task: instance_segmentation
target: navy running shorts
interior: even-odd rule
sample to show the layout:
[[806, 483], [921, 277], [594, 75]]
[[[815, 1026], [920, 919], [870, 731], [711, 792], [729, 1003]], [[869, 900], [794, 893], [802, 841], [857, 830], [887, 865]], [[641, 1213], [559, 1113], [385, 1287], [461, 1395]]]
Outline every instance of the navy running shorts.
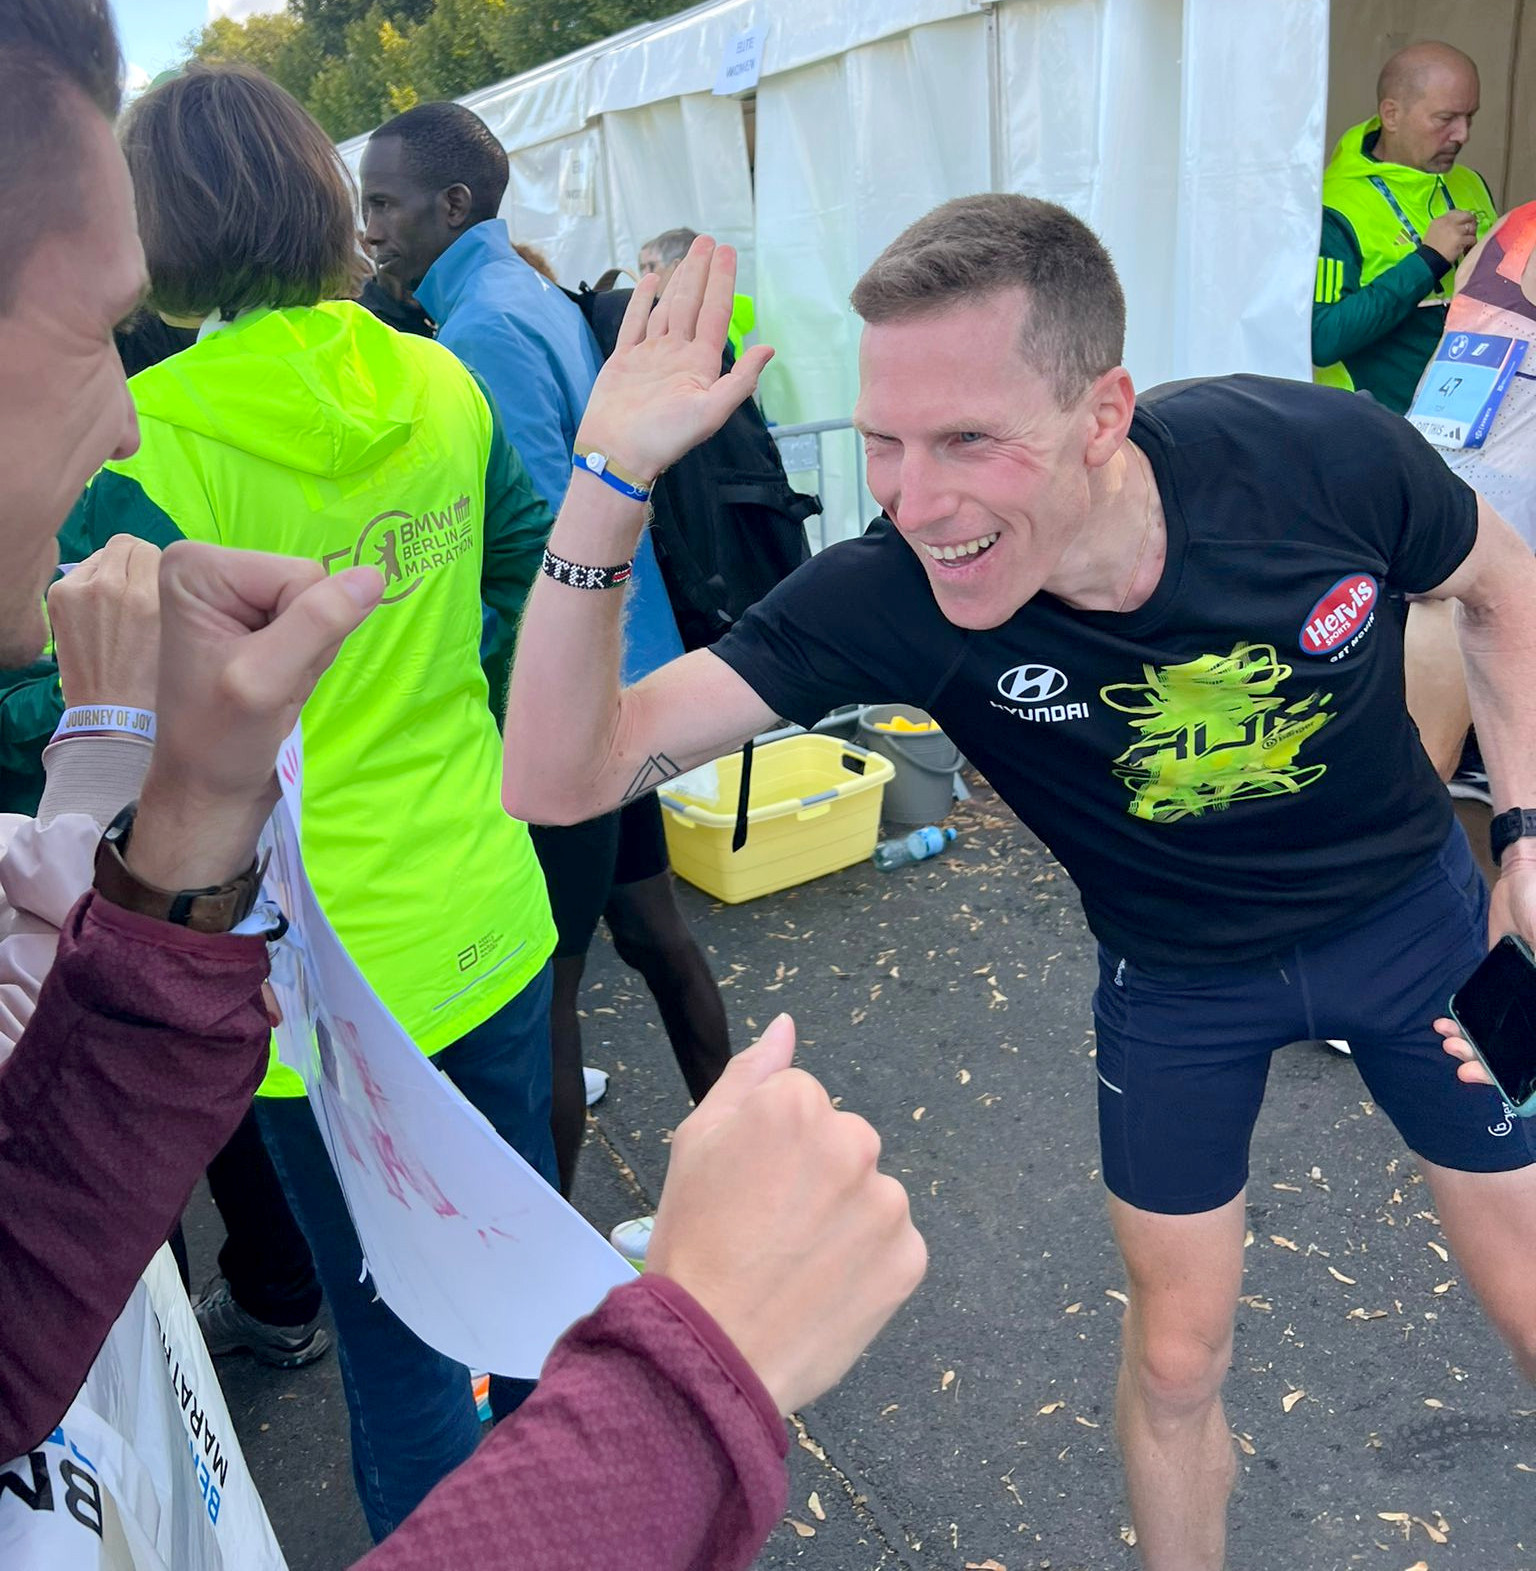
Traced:
[[1431, 1025], [1487, 952], [1487, 889], [1458, 824], [1424, 871], [1364, 912], [1349, 929], [1249, 965], [1146, 969], [1100, 948], [1100, 981], [1094, 997], [1102, 1171], [1109, 1191], [1136, 1208], [1163, 1214], [1194, 1214], [1214, 1209], [1233, 1199], [1247, 1183], [1249, 1146], [1274, 1050], [1292, 1041], [1346, 1038], [1371, 1096], [1417, 1155], [1454, 1171], [1489, 1172], [1519, 1169], [1536, 1161], [1536, 1119], [1516, 1119], [1495, 1090], [1460, 1083]]

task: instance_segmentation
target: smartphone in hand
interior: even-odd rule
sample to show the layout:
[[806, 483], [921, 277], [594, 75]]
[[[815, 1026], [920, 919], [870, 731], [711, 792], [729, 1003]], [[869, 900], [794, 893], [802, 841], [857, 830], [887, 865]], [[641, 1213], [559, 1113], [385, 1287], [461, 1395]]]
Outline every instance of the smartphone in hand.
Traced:
[[1510, 1107], [1520, 1116], [1536, 1116], [1536, 957], [1522, 938], [1510, 935], [1501, 939], [1465, 984], [1452, 997], [1448, 1011]]

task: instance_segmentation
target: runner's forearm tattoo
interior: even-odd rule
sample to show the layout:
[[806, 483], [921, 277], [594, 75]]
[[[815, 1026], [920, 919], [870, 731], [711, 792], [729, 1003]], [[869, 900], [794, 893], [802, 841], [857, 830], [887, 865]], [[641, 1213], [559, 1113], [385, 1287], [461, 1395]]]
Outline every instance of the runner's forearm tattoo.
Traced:
[[647, 758], [637, 771], [622, 799], [622, 803], [627, 803], [640, 797], [683, 772], [680, 767], [666, 755], [658, 753]]

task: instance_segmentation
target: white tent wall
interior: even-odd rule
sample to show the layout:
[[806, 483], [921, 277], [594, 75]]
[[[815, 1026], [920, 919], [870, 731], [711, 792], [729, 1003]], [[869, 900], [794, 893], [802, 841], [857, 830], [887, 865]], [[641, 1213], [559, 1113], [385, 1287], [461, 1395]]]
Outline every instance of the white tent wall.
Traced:
[[1106, 24], [1106, 0], [1063, 0], [1047, 5], [1009, 2], [998, 13], [993, 92], [996, 104], [994, 157], [999, 185], [1058, 202], [1086, 218], [1093, 212], [1095, 191], [1099, 186], [1100, 109], [1097, 85], [1101, 72], [1099, 61]]
[[[840, 0], [718, 0], [467, 97], [507, 146], [514, 173], [504, 210], [516, 237], [541, 245], [567, 283], [633, 260], [641, 239], [683, 222], [739, 243], [758, 303], [759, 336], [780, 351], [765, 379], [765, 408], [780, 423], [847, 418], [857, 389], [857, 329], [846, 301], [859, 272], [905, 224], [947, 197], [994, 188], [1055, 199], [1079, 213], [1108, 243], [1127, 289], [1129, 365], [1138, 383], [1237, 370], [1308, 376], [1308, 322], [1316, 245], [1329, 29], [1329, 0]], [[738, 102], [708, 95], [728, 43], [753, 24], [767, 29], [756, 103], [755, 192]], [[850, 437], [825, 443], [826, 540], [861, 528], [857, 451]], [[354, 169], [362, 140], [342, 148]]]
[[639, 247], [664, 230], [681, 226], [702, 228], [741, 251], [738, 288], [753, 293], [755, 240], [751, 174], [741, 104], [736, 100], [703, 92], [602, 115], [601, 122], [607, 158], [609, 265], [636, 267]]
[[1311, 377], [1310, 321], [1320, 214], [1320, 165], [1323, 152], [1329, 9], [1327, 0], [1304, 0], [1258, 7], [1221, 0], [1185, 0], [1179, 188], [1179, 237], [1169, 364], [1174, 378], [1245, 370], [1304, 379]]
[[[1326, 0], [1284, 0], [1258, 8], [1217, 0], [1086, 0], [1048, 6], [1010, 0], [1000, 10], [1005, 165], [999, 186], [1055, 200], [1077, 212], [1101, 235], [1116, 261], [1127, 295], [1127, 364], [1138, 384], [1239, 370], [1308, 377], [1306, 322], [1317, 237], [1317, 159], [1323, 135], [1320, 84], [1326, 68]], [[1267, 126], [1264, 138], [1247, 134], [1255, 123]]]
[[[764, 380], [763, 402], [770, 416], [783, 424], [849, 416], [857, 391], [858, 322], [848, 306], [848, 294], [861, 271], [902, 228], [950, 196], [990, 188], [987, 18], [977, 15], [928, 25], [765, 80], [758, 90], [756, 178], [760, 336], [778, 350]], [[862, 461], [853, 434], [824, 437], [820, 544], [858, 532], [866, 520], [858, 494]]]
[[500, 211], [515, 239], [535, 246], [544, 253], [559, 276], [575, 282], [582, 278], [594, 279], [612, 264], [607, 207], [603, 181], [602, 128], [595, 126], [566, 137], [519, 150], [510, 161], [510, 179]]
[[[1048, 115], [1058, 96], [1054, 83], [1070, 84], [1076, 119], [1089, 131], [1086, 190], [1056, 192], [1053, 188], [1053, 128], [1047, 120], [1045, 146], [1010, 147], [1002, 188], [1043, 196], [1069, 206], [1099, 234], [1115, 260], [1126, 297], [1126, 363], [1138, 387], [1180, 375], [1174, 332], [1179, 315], [1179, 257], [1190, 247], [1187, 220], [1180, 209], [1181, 121], [1188, 106], [1182, 72], [1184, 4], [1179, 0], [1100, 0], [1092, 6], [1094, 39], [1073, 70], [1073, 56], [1057, 50], [1049, 74], [1026, 90], [1043, 93]], [[1007, 8], [1023, 26], [1050, 28], [1055, 20], [1044, 7], [1015, 0]], [[1205, 88], [1204, 73], [1196, 70], [1187, 89], [1197, 96]], [[1083, 129], [1072, 128], [1071, 143], [1080, 150], [1084, 144]], [[1012, 165], [1021, 153], [1026, 161], [1023, 171]]]

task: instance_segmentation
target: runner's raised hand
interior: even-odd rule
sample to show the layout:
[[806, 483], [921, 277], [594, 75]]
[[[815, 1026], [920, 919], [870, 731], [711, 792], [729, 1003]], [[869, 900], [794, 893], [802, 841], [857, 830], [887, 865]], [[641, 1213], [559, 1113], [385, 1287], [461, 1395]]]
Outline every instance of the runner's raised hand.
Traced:
[[747, 349], [725, 377], [720, 372], [734, 298], [737, 253], [703, 235], [695, 240], [657, 304], [655, 275], [646, 275], [635, 289], [615, 344], [595, 383], [577, 437], [578, 446], [603, 452], [620, 471], [646, 482], [718, 429], [735, 409], [751, 396], [773, 351], [764, 345]]

